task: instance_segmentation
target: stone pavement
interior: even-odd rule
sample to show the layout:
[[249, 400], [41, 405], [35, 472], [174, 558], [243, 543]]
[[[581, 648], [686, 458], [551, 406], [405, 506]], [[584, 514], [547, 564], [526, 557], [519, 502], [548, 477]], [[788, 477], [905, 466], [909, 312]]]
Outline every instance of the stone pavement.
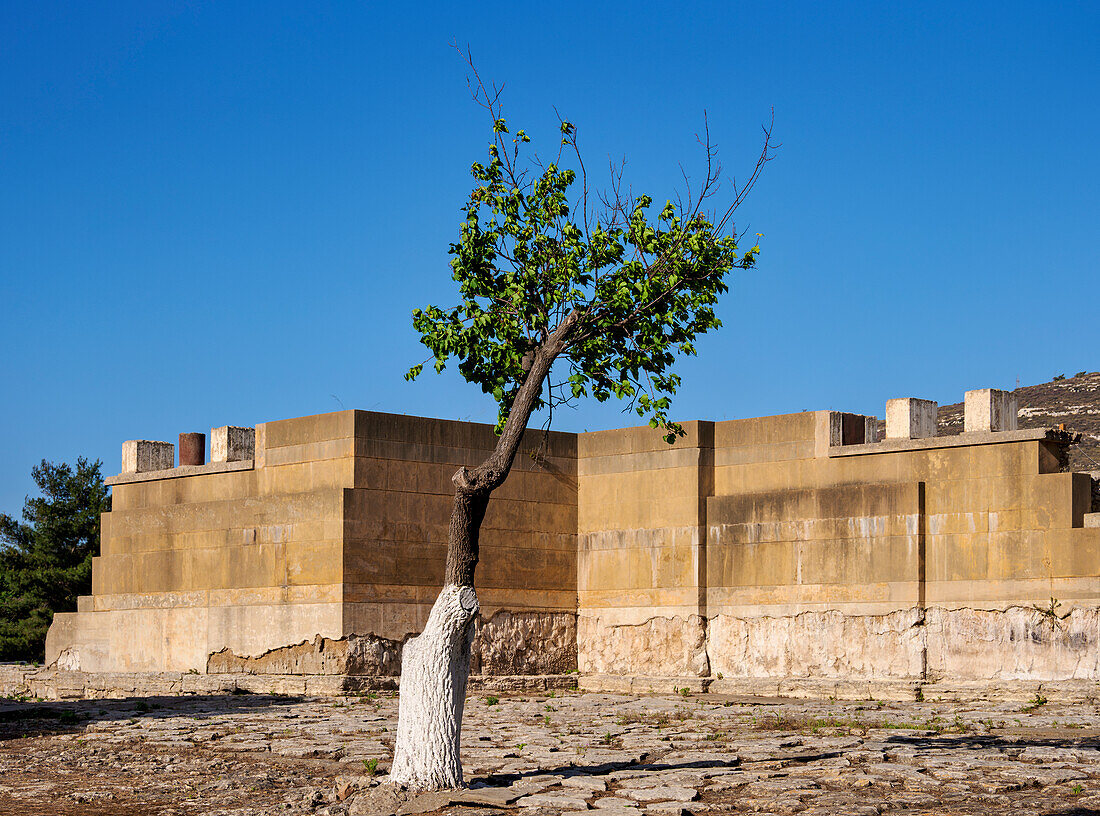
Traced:
[[237, 695], [43, 703], [16, 700], [0, 703], [0, 813], [27, 816], [144, 816], [308, 814], [449, 813], [458, 816], [528, 816], [595, 811], [592, 816], [758, 813], [767, 814], [983, 814], [1100, 816], [1100, 705], [1095, 701], [1071, 704], [1044, 701], [964, 703], [930, 700], [914, 703], [815, 701], [691, 695], [636, 696], [570, 693], [498, 696], [479, 691], [468, 699], [464, 732], [464, 763], [470, 788], [456, 794], [397, 797], [381, 784], [392, 753], [397, 706], [393, 695], [320, 699]]

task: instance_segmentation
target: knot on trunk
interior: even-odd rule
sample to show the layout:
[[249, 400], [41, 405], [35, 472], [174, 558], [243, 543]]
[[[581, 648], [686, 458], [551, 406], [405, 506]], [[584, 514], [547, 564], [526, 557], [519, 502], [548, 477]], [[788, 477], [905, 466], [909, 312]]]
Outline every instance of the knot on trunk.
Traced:
[[475, 492], [475, 485], [471, 477], [471, 472], [467, 467], [463, 466], [453, 475], [451, 481], [459, 491], [468, 492]]
[[479, 613], [479, 602], [475, 591], [472, 586], [458, 586], [451, 584], [444, 587], [433, 606], [424, 630], [425, 635], [430, 633], [434, 638], [452, 645], [458, 642], [467, 632], [468, 625]]

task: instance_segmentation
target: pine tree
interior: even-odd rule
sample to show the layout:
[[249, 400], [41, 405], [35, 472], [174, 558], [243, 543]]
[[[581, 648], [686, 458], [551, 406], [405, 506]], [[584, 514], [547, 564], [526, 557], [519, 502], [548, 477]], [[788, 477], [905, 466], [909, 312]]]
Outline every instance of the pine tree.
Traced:
[[31, 471], [42, 496], [26, 498], [21, 521], [6, 514], [0, 514], [0, 660], [43, 660], [46, 633], [55, 612], [75, 611], [77, 595], [90, 593], [92, 557], [98, 554], [100, 541], [100, 514], [110, 510], [110, 500], [98, 460], [91, 463], [82, 457], [77, 460], [75, 469], [66, 463], [54, 464], [44, 460]]

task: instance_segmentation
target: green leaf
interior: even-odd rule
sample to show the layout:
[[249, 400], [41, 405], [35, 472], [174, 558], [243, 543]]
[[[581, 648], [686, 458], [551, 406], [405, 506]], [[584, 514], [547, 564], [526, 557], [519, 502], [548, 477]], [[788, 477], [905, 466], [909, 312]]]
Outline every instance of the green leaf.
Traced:
[[[729, 271], [753, 267], [760, 247], [740, 252], [733, 235], [719, 234], [717, 226], [702, 214], [682, 220], [669, 198], [654, 219], [650, 212], [654, 198], [646, 194], [633, 197], [625, 221], [612, 210], [585, 212], [574, 167], [538, 163], [530, 151], [527, 131], [517, 130], [505, 157], [502, 142], [490, 144], [488, 162], [470, 165], [476, 183], [464, 205], [457, 238], [449, 249], [451, 274], [458, 287], [459, 304], [447, 310], [434, 305], [412, 311], [413, 326], [432, 355], [437, 373], [453, 359], [461, 376], [492, 397], [498, 406], [498, 431], [509, 416], [517, 393], [527, 375], [522, 361], [535, 344], [543, 341], [573, 308], [584, 317], [560, 355], [570, 372], [560, 396], [576, 399], [589, 396], [600, 402], [616, 397], [652, 427], [662, 429], [670, 445], [684, 430], [667, 416], [681, 379], [674, 373], [679, 358], [697, 353], [696, 338], [721, 326], [713, 307], [726, 291]], [[573, 144], [576, 128], [564, 120], [559, 127], [563, 143]], [[494, 136], [509, 132], [502, 117], [493, 122]], [[423, 365], [410, 368], [405, 379], [416, 379]]]

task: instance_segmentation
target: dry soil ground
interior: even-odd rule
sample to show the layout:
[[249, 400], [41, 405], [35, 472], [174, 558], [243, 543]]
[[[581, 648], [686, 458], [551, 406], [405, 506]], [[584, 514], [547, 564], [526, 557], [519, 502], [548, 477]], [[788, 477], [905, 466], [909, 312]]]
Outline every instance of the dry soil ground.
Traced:
[[[636, 697], [581, 693], [493, 697], [483, 692], [469, 697], [464, 735], [464, 761], [471, 790], [449, 805], [446, 799], [414, 799], [401, 805], [407, 810], [486, 816], [511, 812], [521, 816], [596, 810], [591, 816], [754, 813], [775, 814], [1053, 814], [1081, 816], [1100, 814], [1100, 706], [1016, 703], [896, 703], [736, 699], [708, 695]], [[367, 813], [377, 799], [392, 750], [397, 700], [391, 696], [309, 699], [242, 696], [47, 703], [7, 701], [0, 705], [0, 814], [121, 816]]]

